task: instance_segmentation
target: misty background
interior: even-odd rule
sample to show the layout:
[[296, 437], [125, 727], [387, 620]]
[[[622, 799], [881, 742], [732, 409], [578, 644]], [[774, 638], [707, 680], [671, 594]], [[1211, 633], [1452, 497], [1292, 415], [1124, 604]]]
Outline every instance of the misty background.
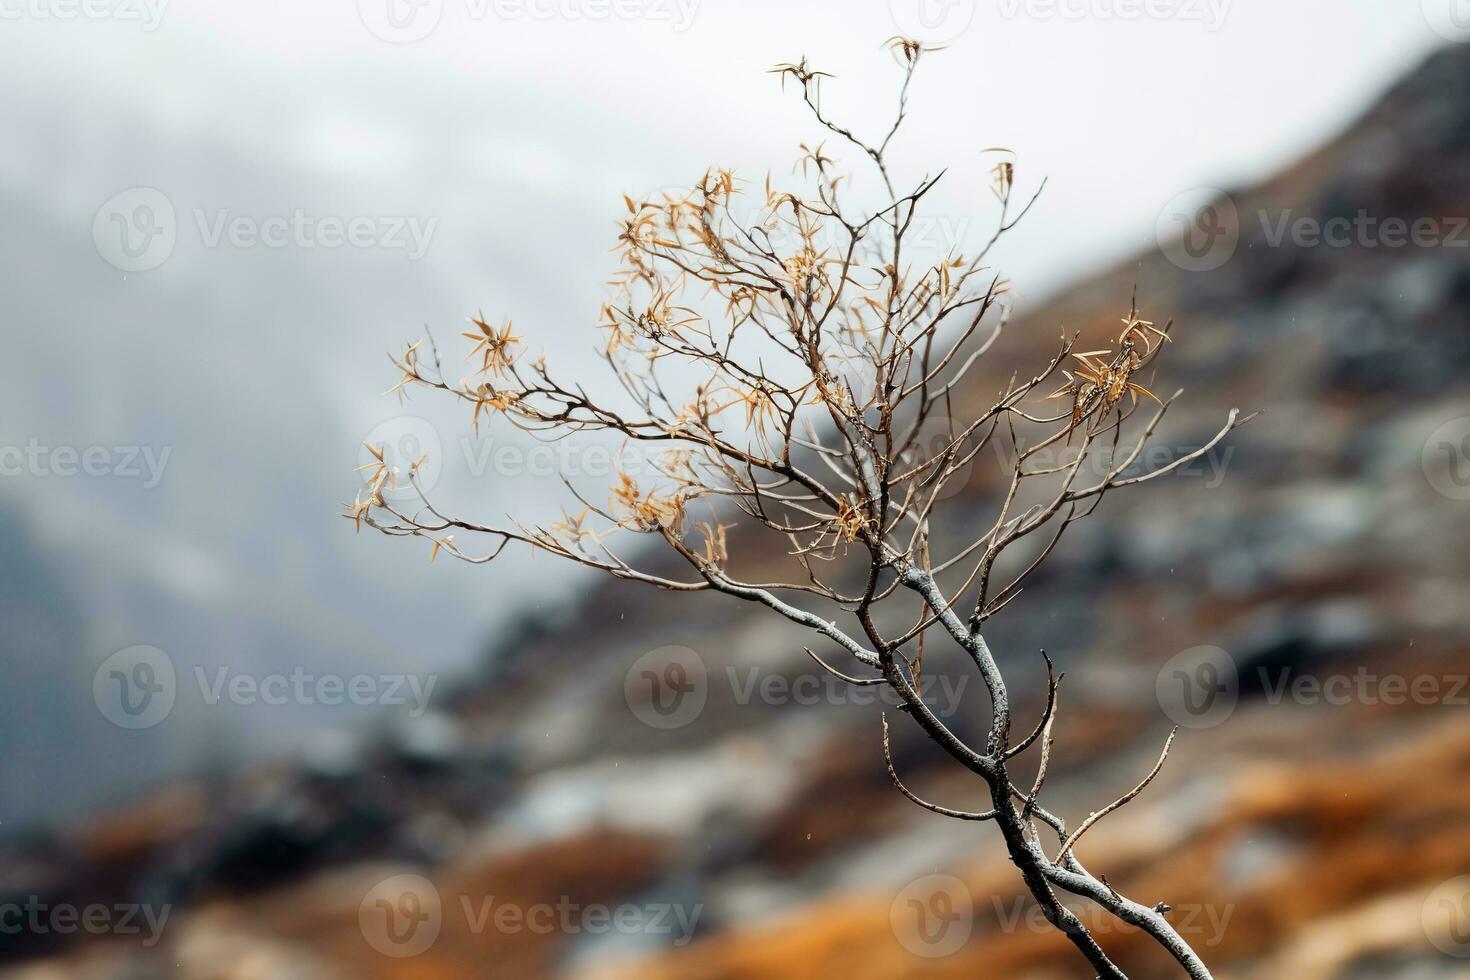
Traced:
[[[469, 435], [468, 413], [441, 400], [396, 401], [388, 353], [432, 330], [452, 367], [466, 315], [504, 322], [596, 389], [595, 323], [622, 198], [689, 184], [711, 164], [733, 167], [754, 181], [788, 171], [799, 141], [818, 138], [792, 91], [783, 96], [769, 66], [805, 55], [841, 82], [828, 88], [832, 113], [871, 128], [889, 119], [894, 72], [879, 44], [899, 32], [949, 47], [921, 75], [898, 166], [908, 178], [949, 167], [931, 202], [941, 239], [981, 240], [994, 217], [982, 147], [1013, 147], [1022, 188], [1048, 177], [1046, 193], [996, 257], [1026, 304], [1154, 240], [1160, 214], [1178, 195], [1260, 179], [1332, 134], [1426, 52], [1456, 40], [1451, 3], [1198, 2], [1198, 17], [1065, 16], [1039, 4], [867, 2], [843, 6], [731, 0], [496, 4], [457, 0], [400, 8], [395, 0], [259, 3], [0, 1], [0, 251], [6, 348], [0, 416], [0, 651], [9, 675], [0, 695], [0, 836], [41, 820], [70, 823], [170, 776], [330, 744], [334, 733], [376, 724], [424, 724], [409, 706], [208, 703], [196, 677], [407, 673], [448, 686], [525, 618], [565, 621], [588, 579], [550, 562], [477, 572], [364, 534], [337, 516], [358, 485], [363, 440], [439, 449], [436, 482], [451, 510], [541, 514], [558, 484], [548, 472], [500, 473]], [[147, 730], [125, 731], [105, 716], [92, 696], [100, 664], [138, 644], [163, 650], [179, 675], [173, 711]], [[361, 233], [335, 244], [331, 222]]]

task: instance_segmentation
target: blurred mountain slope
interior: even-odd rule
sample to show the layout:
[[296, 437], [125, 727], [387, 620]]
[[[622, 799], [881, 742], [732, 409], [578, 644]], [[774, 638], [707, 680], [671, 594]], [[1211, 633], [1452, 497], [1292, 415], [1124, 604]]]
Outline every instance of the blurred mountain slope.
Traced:
[[[446, 673], [462, 668], [498, 612], [516, 606], [513, 585], [492, 595], [457, 577], [410, 575], [364, 555], [347, 522], [330, 518], [353, 491], [361, 443], [382, 425], [411, 414], [431, 424], [451, 416], [382, 397], [386, 352], [425, 322], [460, 322], [467, 292], [498, 291], [500, 275], [534, 283], [534, 271], [516, 264], [519, 253], [495, 240], [492, 216], [464, 206], [459, 185], [426, 179], [430, 191], [409, 203], [398, 189], [361, 175], [324, 172], [274, 146], [247, 146], [227, 127], [190, 130], [152, 107], [59, 83], [0, 106], [0, 123], [28, 153], [0, 160], [0, 261], [13, 272], [3, 315], [9, 354], [0, 365], [0, 447], [7, 448], [0, 509], [27, 525], [27, 545], [6, 554], [20, 571], [41, 556], [55, 590], [10, 593], [33, 617], [52, 616], [65, 625], [37, 639], [14, 631], [0, 637], [0, 655], [28, 679], [27, 710], [45, 719], [67, 719], [67, 738], [36, 739], [0, 761], [7, 787], [44, 779], [51, 792], [6, 794], [0, 802], [0, 837], [40, 822], [65, 822], [181, 773], [260, 760], [292, 749], [303, 732], [363, 725], [365, 710], [291, 706], [242, 712], [182, 695], [166, 723], [126, 739], [92, 705], [91, 674], [110, 653], [140, 643], [162, 649], [185, 679], [195, 666], [257, 676], [301, 667], [348, 676], [387, 670]], [[415, 262], [394, 249], [214, 246], [198, 227], [226, 217], [258, 220], [299, 210], [312, 217], [380, 214], [396, 206], [436, 228], [428, 259]], [[105, 262], [91, 236], [99, 207], [127, 182], [164, 193], [177, 211], [177, 244], [158, 268], [129, 275]], [[149, 451], [163, 464], [155, 475], [135, 459], [136, 476], [11, 472], [11, 449]], [[13, 745], [40, 731], [20, 711], [0, 713], [0, 740]], [[573, 224], [574, 203], [558, 206], [524, 195], [547, 225]], [[14, 65], [0, 67], [13, 88], [24, 86]]]

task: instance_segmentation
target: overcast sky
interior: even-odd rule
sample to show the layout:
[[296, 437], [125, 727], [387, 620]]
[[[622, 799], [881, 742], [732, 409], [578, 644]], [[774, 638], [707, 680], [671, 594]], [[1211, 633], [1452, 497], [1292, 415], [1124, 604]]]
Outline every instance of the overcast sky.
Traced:
[[[790, 99], [781, 100], [766, 67], [803, 54], [840, 76], [827, 97], [858, 124], [881, 122], [895, 75], [877, 45], [896, 32], [916, 33], [948, 44], [917, 85], [907, 160], [917, 168], [954, 167], [947, 206], [972, 211], [978, 148], [1005, 144], [1018, 152], [1026, 174], [1051, 177], [1049, 194], [1013, 261], [1017, 278], [1043, 287], [1149, 231], [1159, 206], [1181, 190], [1260, 177], [1331, 133], [1387, 82], [1444, 39], [1455, 0], [1292, 0], [856, 0], [251, 0], [85, 0], [112, 19], [61, 19], [77, 0], [0, 0], [4, 70], [32, 86], [80, 87], [101, 106], [136, 106], [171, 128], [220, 134], [250, 154], [313, 167], [334, 178], [379, 180], [400, 186], [404, 200], [452, 190], [489, 202], [554, 195], [586, 210], [588, 238], [604, 237], [617, 192], [687, 180], [709, 162], [781, 167], [808, 128]], [[1024, 246], [1046, 241], [1045, 256]], [[439, 186], [418, 187], [427, 172]]]

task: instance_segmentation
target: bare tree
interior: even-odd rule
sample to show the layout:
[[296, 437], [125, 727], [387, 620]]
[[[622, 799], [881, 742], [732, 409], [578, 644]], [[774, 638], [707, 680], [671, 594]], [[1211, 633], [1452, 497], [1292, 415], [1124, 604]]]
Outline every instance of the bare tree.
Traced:
[[[910, 83], [926, 49], [902, 37], [889, 43], [903, 74], [896, 116], [878, 142], [867, 142], [825, 115], [820, 97], [823, 74], [802, 62], [772, 69], [797, 87], [818, 124], [875, 169], [882, 192], [861, 214], [849, 200], [851, 184], [823, 145], [803, 146], [794, 174], [805, 193], [778, 189], [769, 178], [754, 201], [729, 170], [710, 170], [686, 193], [626, 202], [614, 299], [602, 309], [603, 357], [622, 392], [600, 400], [555, 373], [544, 357], [528, 363], [511, 329], [472, 319], [474, 375], [450, 382], [432, 340], [411, 345], [394, 361], [403, 374], [396, 391], [431, 387], [468, 404], [475, 428], [495, 417], [546, 440], [600, 432], [655, 451], [650, 473], [619, 472], [605, 505], [564, 479], [581, 510], [554, 524], [483, 524], [442, 513], [419, 485], [419, 460], [400, 472], [377, 446], [366, 484], [346, 516], [389, 535], [426, 538], [433, 549], [474, 564], [492, 561], [514, 542], [626, 579], [673, 591], [712, 590], [763, 606], [841, 649], [856, 665], [841, 671], [809, 648], [810, 657], [849, 684], [890, 686], [908, 718], [988, 789], [989, 809], [966, 813], [929, 802], [909, 791], [893, 768], [885, 717], [881, 742], [894, 784], [913, 803], [950, 818], [995, 823], [1030, 894], [1102, 978], [1126, 978], [1058, 893], [1082, 897], [1149, 934], [1196, 980], [1211, 977], [1204, 963], [1167, 921], [1168, 906], [1133, 902], [1083, 866], [1074, 852], [1082, 835], [1144, 791], [1169, 752], [1136, 788], [1071, 828], [1039, 801], [1050, 762], [1059, 681], [1047, 657], [1048, 684], [1039, 722], [1019, 740], [1013, 736], [1011, 696], [982, 630], [1012, 600], [1073, 523], [1092, 514], [1104, 494], [1162, 476], [1205, 454], [1243, 420], [1235, 410], [1207, 444], [1161, 468], [1134, 470], [1174, 398], [1161, 401], [1137, 382], [1165, 347], [1170, 333], [1130, 312], [1110, 349], [1078, 353], [1072, 336], [1032, 375], [1013, 374], [986, 409], [955, 419], [958, 397], [1007, 324], [1006, 282], [983, 264], [993, 245], [1031, 206], [1014, 207], [1015, 164], [1004, 152], [994, 172], [1000, 217], [990, 239], [971, 256], [952, 250], [916, 270], [905, 247], [935, 176], [900, 194], [886, 152], [905, 119]], [[991, 717], [983, 746], [971, 745], [950, 730], [921, 694], [924, 640], [938, 634], [968, 656], [987, 687]], [[1002, 451], [1008, 472], [992, 524], [955, 541], [938, 527], [948, 494], [987, 445]], [[638, 568], [635, 554], [613, 547], [619, 531], [657, 537], [688, 566], [685, 577]], [[750, 581], [733, 571], [732, 550], [790, 564], [789, 581]], [[1031, 786], [1017, 785], [1011, 766], [1033, 746], [1040, 757]], [[418, 491], [411, 506], [389, 490], [401, 479]], [[1043, 826], [1058, 842], [1044, 848]]]

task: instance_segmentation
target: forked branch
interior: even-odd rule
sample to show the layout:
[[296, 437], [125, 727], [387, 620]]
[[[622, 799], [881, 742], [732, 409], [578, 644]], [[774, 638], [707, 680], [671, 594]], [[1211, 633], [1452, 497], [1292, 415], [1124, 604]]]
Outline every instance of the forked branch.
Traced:
[[[1084, 897], [1153, 937], [1194, 980], [1211, 975], [1157, 908], [1133, 903], [1083, 867], [1072, 851], [1084, 834], [1142, 793], [1160, 773], [1169, 750], [1136, 789], [1089, 816], [1072, 832], [1039, 801], [1051, 762], [1060, 680], [1048, 655], [1044, 708], [1033, 730], [1013, 744], [1011, 694], [981, 629], [1011, 603], [1076, 522], [1090, 517], [1103, 495], [1162, 477], [1208, 452], [1245, 420], [1234, 410], [1204, 446], [1155, 469], [1134, 472], [1172, 403], [1147, 388], [1175, 332], [1142, 318], [1135, 301], [1099, 349], [1080, 352], [1074, 335], [1032, 370], [994, 369], [989, 358], [1011, 315], [1007, 282], [985, 264], [994, 243], [1025, 214], [1038, 193], [1013, 199], [1019, 172], [1013, 155], [1001, 151], [992, 175], [998, 210], [994, 232], [967, 255], [957, 240], [937, 249], [914, 234], [916, 217], [943, 173], [900, 191], [887, 156], [909, 113], [909, 90], [926, 49], [902, 37], [889, 45], [903, 70], [897, 112], [873, 144], [825, 114], [818, 87], [830, 76], [801, 61], [774, 68], [784, 83], [794, 82], [822, 131], [876, 172], [876, 190], [862, 191], [825, 143], [802, 146], [791, 187], [767, 178], [755, 188], [727, 169], [710, 169], [683, 194], [626, 200], [611, 296], [602, 309], [600, 350], [614, 398], [558, 374], [543, 356], [528, 360], [522, 337], [477, 315], [470, 322], [470, 376], [452, 379], [432, 342], [410, 344], [395, 358], [397, 395], [427, 389], [465, 404], [471, 425], [507, 424], [542, 440], [612, 437], [646, 466], [624, 466], [606, 492], [566, 483], [570, 507], [557, 522], [486, 522], [444, 514], [420, 486], [422, 459], [397, 461], [373, 445], [364, 484], [345, 516], [390, 536], [424, 538], [431, 553], [483, 565], [520, 546], [670, 592], [714, 591], [755, 604], [832, 644], [862, 669], [852, 674], [805, 649], [821, 669], [849, 684], [892, 688], [905, 715], [988, 791], [991, 809], [971, 812], [934, 804], [913, 793], [898, 777], [884, 717], [882, 747], [889, 774], [900, 794], [937, 816], [996, 824], [1030, 894], [1101, 978], [1127, 980], [1056, 891]], [[956, 646], [985, 682], [990, 718], [983, 746], [972, 746], [951, 731], [922, 698], [925, 641]], [[948, 504], [992, 450], [1007, 461], [989, 525], [976, 534]], [[661, 543], [686, 566], [680, 574], [637, 567], [649, 549], [616, 545], [630, 535]], [[1041, 762], [1029, 791], [1014, 786], [1010, 764], [1038, 744]], [[1039, 844], [1038, 822], [1056, 833], [1061, 849], [1051, 858]], [[781, 560], [790, 572], [751, 578], [738, 570], [746, 563], [768, 569]]]

